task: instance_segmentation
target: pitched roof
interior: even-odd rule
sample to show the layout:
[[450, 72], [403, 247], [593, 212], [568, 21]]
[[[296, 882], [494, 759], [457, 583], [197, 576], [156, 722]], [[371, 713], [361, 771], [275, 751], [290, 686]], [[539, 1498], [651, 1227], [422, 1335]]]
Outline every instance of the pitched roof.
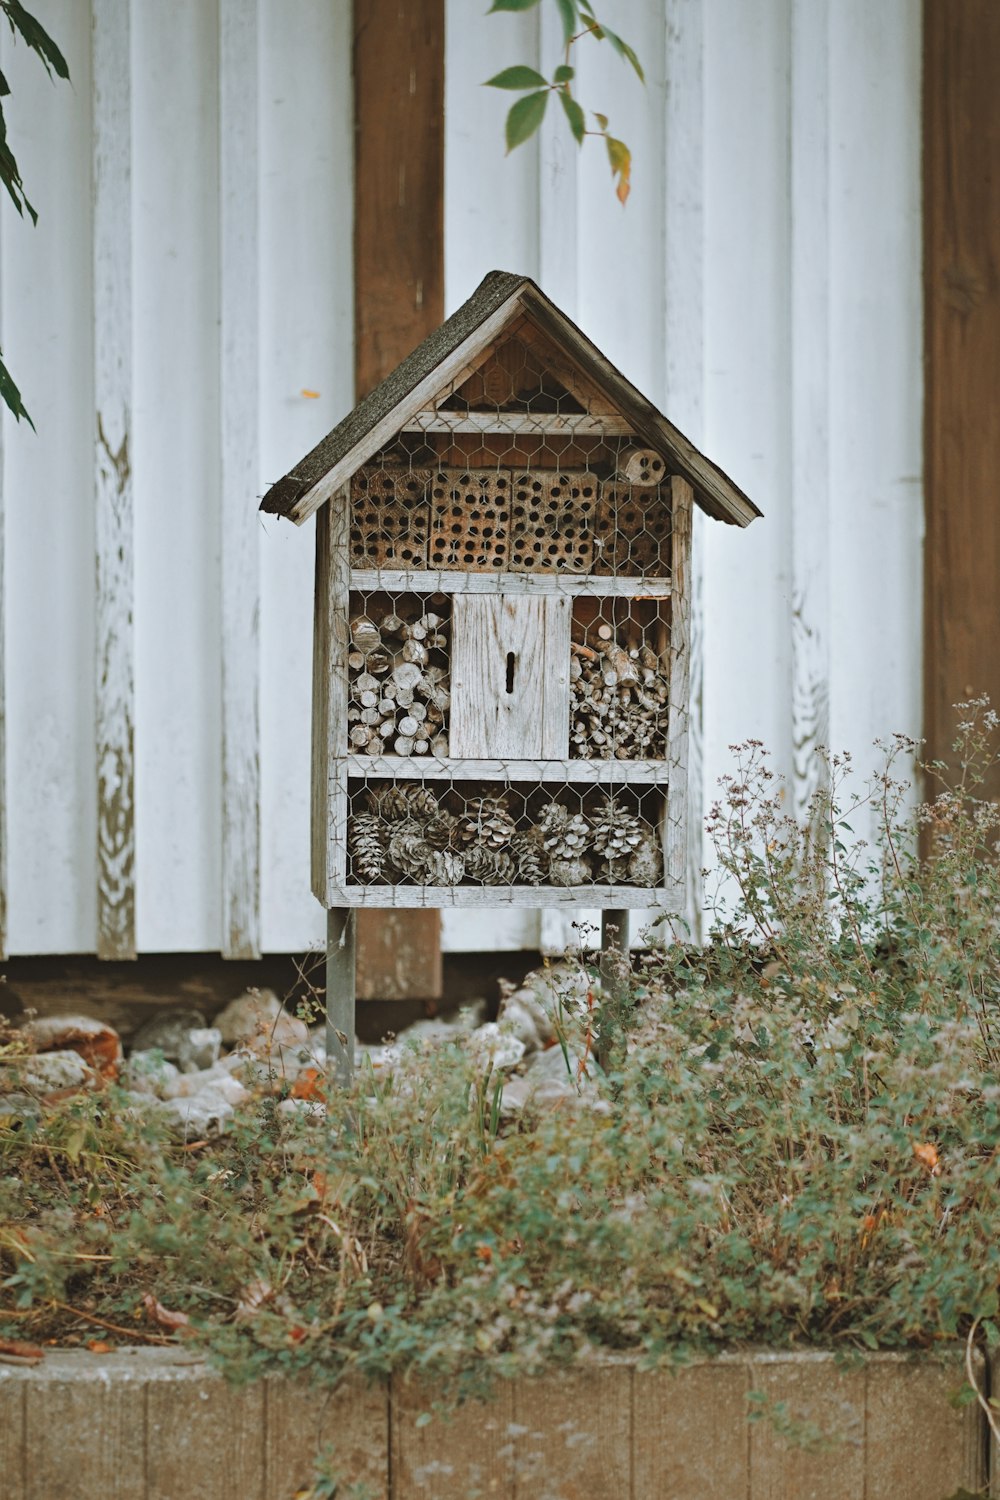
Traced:
[[744, 527], [762, 513], [728, 476], [704, 455], [604, 357], [588, 337], [527, 277], [495, 270], [486, 277], [472, 296], [360, 402], [320, 443], [267, 491], [260, 509], [302, 522], [323, 505], [356, 470], [395, 437], [397, 433], [518, 316], [524, 312], [598, 386], [649, 446], [657, 450], [671, 472], [680, 474], [692, 484], [696, 502], [712, 517]]

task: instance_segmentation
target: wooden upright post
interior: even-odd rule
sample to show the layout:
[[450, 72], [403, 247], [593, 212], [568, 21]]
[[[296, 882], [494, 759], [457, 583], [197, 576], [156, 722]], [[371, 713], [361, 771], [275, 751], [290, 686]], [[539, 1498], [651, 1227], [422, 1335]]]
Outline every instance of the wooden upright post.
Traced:
[[[398, 365], [415, 346], [444, 320], [444, 0], [354, 0], [355, 182], [355, 381], [358, 400]], [[357, 917], [358, 994], [363, 998], [402, 999], [439, 997], [442, 991], [439, 911], [363, 911]]]
[[[1000, 286], [995, 269], [1000, 240], [1000, 194], [997, 189], [997, 163], [1000, 159], [1000, 95], [997, 66], [1000, 55], [1000, 9], [995, 0], [925, 0], [923, 97], [925, 360], [924, 720], [928, 759], [947, 758], [957, 723], [953, 704], [988, 692], [995, 708], [1000, 707], [1000, 655], [996, 648], [996, 615], [1000, 570], [1000, 507], [997, 500], [997, 476], [1000, 471], [1000, 427], [995, 416], [1000, 384]], [[994, 771], [986, 794], [1000, 798], [1000, 775]]]

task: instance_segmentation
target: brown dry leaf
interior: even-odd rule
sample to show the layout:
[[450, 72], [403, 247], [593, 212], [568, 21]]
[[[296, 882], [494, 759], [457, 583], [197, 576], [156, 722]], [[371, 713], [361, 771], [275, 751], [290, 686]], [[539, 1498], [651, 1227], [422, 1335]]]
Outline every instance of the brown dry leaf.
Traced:
[[172, 1331], [176, 1331], [189, 1326], [190, 1320], [186, 1313], [166, 1309], [150, 1292], [143, 1295], [142, 1302], [146, 1309], [151, 1320], [160, 1326]]
[[87, 1341], [86, 1347], [89, 1351], [96, 1354], [106, 1354], [112, 1352], [112, 1346], [104, 1340], [95, 1339]]
[[325, 1079], [323, 1074], [318, 1068], [306, 1068], [298, 1076], [291, 1090], [291, 1097], [296, 1099], [325, 1101]]
[[39, 1346], [23, 1340], [0, 1338], [0, 1356], [5, 1356], [37, 1362], [44, 1358], [44, 1350]]

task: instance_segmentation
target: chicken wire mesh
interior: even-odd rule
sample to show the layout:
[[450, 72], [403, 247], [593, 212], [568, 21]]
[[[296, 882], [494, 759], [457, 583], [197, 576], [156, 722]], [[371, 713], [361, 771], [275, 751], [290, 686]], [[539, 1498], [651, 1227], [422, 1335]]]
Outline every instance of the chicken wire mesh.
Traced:
[[530, 886], [585, 887], [589, 885], [656, 887], [663, 882], [659, 826], [664, 805], [661, 788], [620, 786], [611, 791], [589, 785], [541, 786], [520, 783], [398, 782], [353, 777], [349, 783], [348, 880], [349, 884], [410, 884], [428, 886]]
[[[658, 887], [663, 881], [663, 835], [670, 736], [672, 490], [663, 462], [563, 357], [527, 326], [515, 329], [478, 369], [463, 372], [350, 482], [350, 594], [348, 604], [347, 733], [352, 775], [345, 781], [348, 887], [416, 885], [433, 892], [444, 887]], [[455, 597], [501, 594], [514, 612], [520, 600], [570, 599], [566, 640], [553, 630], [544, 672], [559, 689], [561, 783], [555, 759], [539, 761], [537, 778], [520, 780], [538, 747], [528, 744], [506, 763], [462, 740], [462, 757], [479, 755], [499, 779], [470, 774], [467, 760], [452, 760], [459, 730], [452, 731], [452, 696], [471, 685], [455, 682], [456, 636], [469, 629], [469, 614]], [[585, 780], [574, 779], [573, 763], [592, 762]], [[619, 767], [604, 778], [601, 762]]]

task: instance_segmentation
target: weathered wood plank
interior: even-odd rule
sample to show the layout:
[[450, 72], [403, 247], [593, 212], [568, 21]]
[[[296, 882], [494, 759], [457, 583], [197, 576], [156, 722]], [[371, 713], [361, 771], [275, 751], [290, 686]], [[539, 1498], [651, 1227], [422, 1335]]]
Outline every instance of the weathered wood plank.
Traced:
[[[4, 422], [0, 418], [0, 960], [7, 958], [7, 926], [8, 846], [7, 817], [7, 759], [6, 755], [7, 729], [6, 653], [5, 608], [6, 593], [4, 584], [5, 528], [4, 447]], [[0, 330], [0, 347], [2, 347], [2, 330]]]
[[586, 760], [560, 759], [507, 759], [369, 756], [349, 756], [344, 763], [347, 776], [407, 780], [502, 780], [542, 783], [547, 781], [610, 785], [628, 783], [660, 785], [669, 783], [671, 770], [669, 761]]
[[[333, 888], [333, 904], [361, 908], [376, 908], [379, 914], [375, 926], [385, 922], [389, 933], [388, 944], [392, 949], [392, 924], [388, 920], [391, 910], [436, 910], [440, 908], [513, 907], [529, 908], [577, 906], [639, 909], [660, 906], [672, 911], [678, 911], [678, 889], [668, 887], [653, 889], [624, 886], [596, 885], [569, 887], [515, 885], [511, 886], [442, 886], [370, 885]], [[401, 995], [385, 994], [377, 998], [406, 998]], [[400, 985], [406, 982], [406, 969], [400, 972]]]
[[672, 511], [671, 549], [673, 586], [671, 604], [668, 758], [673, 774], [668, 787], [664, 847], [667, 884], [677, 888], [683, 887], [689, 867], [687, 777], [688, 773], [691, 615], [690, 574], [693, 491], [686, 481], [674, 477], [670, 480]]
[[95, 465], [96, 621], [97, 921], [96, 947], [100, 957], [112, 959], [135, 957], [135, 867], [134, 786], [133, 491], [131, 465], [132, 357], [130, 20], [128, 0], [93, 0], [93, 214]]
[[328, 898], [331, 885], [341, 879], [345, 870], [346, 788], [340, 784], [339, 759], [347, 755], [348, 653], [349, 506], [347, 492], [343, 491], [317, 515], [314, 614], [311, 847], [313, 892], [326, 907], [334, 903]]
[[631, 425], [617, 414], [589, 414], [561, 415], [553, 413], [528, 413], [487, 411], [447, 412], [432, 409], [419, 412], [412, 420], [411, 429], [426, 433], [453, 433], [464, 434], [521, 433], [531, 435], [577, 435], [599, 437], [627, 437], [632, 435]]
[[[996, 273], [996, 247], [1000, 240], [1000, 200], [994, 175], [1000, 152], [1000, 99], [995, 61], [1000, 53], [1000, 9], [990, 0], [924, 0], [923, 92], [924, 314], [925, 357], [924, 726], [928, 759], [949, 758], [956, 722], [953, 704], [986, 692], [1000, 704], [1000, 656], [995, 647], [995, 603], [1000, 564], [1000, 510], [996, 498], [996, 477], [1000, 469], [1000, 427], [995, 418], [996, 391], [1000, 386], [1000, 285]], [[983, 795], [1000, 795], [1000, 768], [994, 768]]]
[[568, 755], [570, 706], [569, 680], [571, 600], [554, 597], [544, 599], [455, 596], [452, 636], [450, 748], [457, 757], [479, 754], [488, 758], [527, 757], [564, 758]]
[[[703, 443], [705, 388], [705, 241], [704, 218], [705, 59], [703, 7], [684, 0], [665, 0], [665, 85], [663, 127], [664, 179], [663, 289], [664, 409], [698, 447]], [[692, 516], [690, 595], [691, 636], [689, 657], [688, 832], [686, 920], [696, 941], [701, 930], [704, 796], [703, 748], [704, 741], [703, 662], [704, 655], [703, 570], [705, 518], [699, 508]]]
[[221, 452], [220, 538], [222, 601], [222, 882], [223, 952], [230, 958], [258, 957], [260, 952], [260, 792], [258, 678], [259, 571], [256, 496], [258, 473], [258, 192], [258, 0], [219, 0], [219, 125], [221, 312], [220, 390]]
[[829, 453], [830, 406], [829, 81], [829, 0], [794, 0], [792, 11], [791, 126], [791, 362], [792, 702], [792, 812], [801, 824], [807, 822], [814, 795], [826, 785], [825, 761], [816, 750], [830, 744], [829, 701], [829, 656], [830, 492]]
[[[445, 27], [444, 0], [354, 0], [355, 165], [355, 396], [362, 398], [444, 319], [444, 83]], [[357, 937], [359, 994], [439, 997], [442, 986], [439, 915], [431, 912], [387, 921], [371, 916], [359, 920]], [[478, 331], [484, 349], [517, 301], [515, 297]], [[429, 404], [438, 389], [440, 371], [411, 396], [413, 412]], [[315, 507], [330, 493], [327, 478], [299, 503]], [[455, 371], [470, 357], [467, 349], [453, 360]]]
[[668, 597], [671, 590], [670, 578], [516, 573], [468, 573], [373, 569], [351, 571], [351, 587], [357, 590], [383, 590], [389, 592], [440, 592], [449, 594], [562, 595], [569, 597]]

